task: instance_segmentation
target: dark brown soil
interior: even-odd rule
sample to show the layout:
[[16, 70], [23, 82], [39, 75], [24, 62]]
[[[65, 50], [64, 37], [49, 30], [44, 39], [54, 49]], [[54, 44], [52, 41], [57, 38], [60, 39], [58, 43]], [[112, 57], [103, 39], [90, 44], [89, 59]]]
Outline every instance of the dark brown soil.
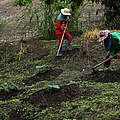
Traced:
[[[26, 77], [26, 79], [22, 79], [20, 83], [24, 83], [24, 88], [26, 85], [29, 86], [35, 85], [38, 82], [43, 81], [52, 82], [61, 74], [66, 70], [64, 66], [65, 64], [70, 65], [66, 68], [71, 71], [74, 70], [79, 72], [78, 77], [77, 75], [75, 80], [73, 81], [80, 81], [101, 82], [105, 83], [112, 82], [119, 82], [120, 78], [119, 74], [120, 70], [116, 70], [109, 72], [99, 72], [96, 74], [91, 74], [87, 68], [87, 64], [84, 72], [83, 69], [85, 65], [84, 64], [84, 60], [88, 57], [88, 53], [87, 51], [83, 51], [82, 52], [80, 48], [73, 48], [68, 52], [63, 51], [63, 57], [55, 57], [55, 50], [53, 54], [50, 53], [50, 49], [44, 47], [49, 44], [51, 44], [55, 45], [56, 41], [50, 42], [51, 41], [43, 42], [41, 40], [35, 39], [23, 43], [23, 47], [26, 48], [25, 53], [23, 53], [24, 57], [21, 57], [20, 60], [15, 58], [13, 50], [17, 53], [20, 51], [20, 42], [19, 42], [15, 44], [6, 43], [0, 47], [1, 53], [1, 71], [6, 70], [3, 72], [10, 72], [5, 69], [5, 64], [8, 63], [12, 65], [13, 62], [18, 61], [18, 64], [28, 64], [25, 62], [29, 59], [31, 61], [44, 59], [45, 57], [45, 60], [54, 66], [53, 68], [49, 70], [44, 73], [40, 73], [39, 70], [35, 75], [31, 75], [31, 77]], [[66, 85], [62, 85], [62, 80], [59, 89], [55, 88], [48, 88], [36, 91], [30, 95], [19, 100], [23, 101], [22, 102], [22, 105], [26, 105], [28, 102], [31, 106], [38, 107], [39, 105], [39, 111], [38, 109], [37, 112], [51, 106], [56, 106], [60, 107], [59, 104], [64, 101], [70, 101], [76, 99], [74, 98], [86, 99], [91, 96], [93, 96], [97, 94], [100, 94], [100, 91], [95, 91], [94, 89], [92, 92], [90, 87], [78, 87], [80, 86], [76, 84]], [[17, 106], [14, 110], [13, 108], [9, 114], [9, 120], [32, 120], [31, 118], [29, 119], [24, 118], [23, 114], [24, 114], [22, 106], [21, 107]], [[18, 96], [19, 95], [23, 95], [23, 96], [27, 94], [27, 92], [23, 93], [22, 91], [17, 91], [13, 90], [7, 93], [3, 92], [0, 92], [0, 100], [4, 101], [9, 100]], [[97, 50], [91, 51], [89, 51], [90, 60], [91, 66], [98, 63], [104, 57], [103, 53], [101, 57], [101, 53], [100, 51], [103, 50], [102, 45], [98, 52]], [[14, 74], [18, 74], [28, 70], [31, 68], [35, 67], [35, 65], [26, 65], [25, 67], [16, 69], [16, 66], [11, 66], [10, 71], [14, 71]], [[4, 50], [9, 56], [7, 60], [3, 62], [4, 54], [5, 56]], [[3, 75], [4, 80], [8, 79], [10, 79]], [[117, 68], [119, 66], [114, 65], [114, 68]], [[37, 110], [32, 110], [34, 111], [29, 111], [35, 113], [36, 111]], [[91, 45], [89, 49], [93, 49]], [[50, 54], [51, 58], [48, 58]], [[65, 78], [63, 76], [63, 82]], [[65, 83], [69, 83], [69, 79], [68, 81]], [[29, 117], [29, 112], [27, 112], [27, 113]], [[82, 116], [78, 116], [79, 119]], [[96, 51], [97, 51], [98, 54], [96, 54]]]
[[[87, 100], [90, 96], [93, 97], [98, 94], [101, 94], [101, 90], [95, 90], [89, 87], [85, 86], [80, 87], [78, 84], [71, 84], [69, 78], [67, 81], [63, 80], [70, 76], [63, 76], [62, 80], [58, 82], [59, 88], [50, 87], [46, 88], [37, 89], [36, 83], [43, 81], [47, 81], [47, 83], [53, 83], [56, 79], [58, 77], [63, 73], [69, 70], [70, 74], [74, 71], [79, 73], [75, 76], [73, 72], [74, 78], [72, 82], [87, 81], [92, 82], [109, 83], [120, 82], [120, 71], [117, 64], [113, 64], [114, 71], [106, 72], [99, 72], [95, 74], [92, 74], [92, 71], [87, 68], [92, 67], [103, 60], [106, 54], [103, 47], [95, 42], [90, 44], [87, 46], [83, 46], [81, 45], [81, 40], [76, 41], [76, 36], [80, 36], [82, 33], [82, 31], [77, 32], [73, 31], [70, 33], [73, 37], [73, 45], [75, 39], [75, 43], [82, 46], [79, 47], [74, 47], [68, 52], [66, 52], [63, 45], [63, 57], [56, 57], [57, 45], [57, 40], [47, 41], [37, 38], [15, 42], [11, 42], [12, 41], [15, 41], [16, 38], [13, 40], [12, 35], [14, 36], [14, 31], [16, 31], [15, 26], [15, 22], [14, 25], [10, 24], [6, 25], [5, 29], [3, 29], [7, 31], [3, 35], [0, 40], [4, 42], [0, 44], [0, 78], [3, 83], [10, 79], [12, 80], [14, 75], [24, 74], [24, 79], [13, 80], [23, 89], [17, 90], [11, 90], [8, 92], [0, 92], [0, 101], [5, 102], [5, 104], [1, 104], [0, 109], [0, 120], [6, 120], [6, 114], [9, 120], [33, 120], [31, 116], [38, 112], [41, 112], [43, 109], [51, 107], [56, 107], [60, 108], [61, 107], [60, 103], [64, 101], [72, 101], [77, 98]], [[10, 0], [0, 0], [0, 13], [1, 13], [0, 17], [6, 18], [7, 16], [11, 21], [11, 15], [15, 19], [17, 19], [16, 14], [20, 9], [16, 7], [13, 8], [12, 3], [13, 5], [14, 0], [8, 1]], [[28, 65], [28, 61], [31, 62], [39, 60], [44, 60], [45, 63], [48, 63], [54, 66], [53, 68], [49, 70], [44, 73], [40, 73], [38, 70], [35, 74], [33, 69], [26, 75], [24, 71], [29, 71], [29, 69], [37, 67], [35, 66], [40, 64], [38, 63]], [[22, 102], [14, 105], [10, 105], [6, 102], [15, 98], [19, 99]], [[82, 115], [80, 114], [75, 116], [75, 118], [79, 120], [82, 119]], [[23, 51], [22, 55], [18, 55], [21, 50], [21, 43], [23, 48], [22, 51]], [[78, 107], [73, 105], [71, 110], [76, 109], [74, 108]], [[13, 66], [16, 61], [18, 66]], [[9, 111], [7, 114], [2, 112], [3, 111]], [[11, 73], [8, 77], [6, 73]], [[5, 39], [10, 42], [7, 42], [3, 41]], [[84, 112], [90, 111], [89, 108]], [[72, 120], [74, 117], [73, 115], [70, 119]], [[32, 86], [35, 91], [32, 91]], [[30, 75], [32, 77], [26, 77]], [[26, 91], [22, 90], [25, 88]], [[61, 82], [65, 82], [64, 84]], [[5, 37], [3, 36], [8, 35]]]
[[27, 85], [31, 85], [36, 83], [37, 82], [46, 80], [47, 81], [53, 81], [56, 77], [57, 79], [57, 75], [58, 76], [64, 71], [60, 69], [54, 69], [56, 70], [51, 70], [44, 72], [46, 73], [42, 73], [38, 72], [35, 76], [33, 76], [22, 81]]
[[113, 71], [99, 72], [96, 71], [96, 73], [93, 72], [93, 73], [85, 75], [81, 77], [81, 80], [85, 81], [96, 82], [101, 82], [106, 83], [113, 82], [111, 83], [118, 82], [119, 84], [120, 80], [120, 76], [119, 73], [120, 75], [120, 70], [118, 70], [114, 71], [116, 70]]
[[7, 100], [12, 99], [12, 97], [14, 97], [20, 94], [22, 94], [23, 91], [19, 90], [13, 90], [15, 89], [11, 90], [8, 92], [0, 92], [0, 100], [4, 101]]
[[94, 92], [90, 92], [90, 88], [84, 89], [86, 88], [79, 88], [79, 86], [74, 84], [69, 85], [61, 86], [60, 89], [50, 88], [52, 89], [45, 89], [38, 91], [30, 96], [29, 98], [25, 100], [25, 101], [29, 102], [34, 105], [40, 104], [40, 106], [45, 107], [51, 106], [52, 105], [56, 105], [64, 101], [67, 101], [72, 100], [76, 98], [84, 95], [87, 99], [87, 97], [93, 95], [91, 94], [95, 94], [95, 92], [93, 93]]

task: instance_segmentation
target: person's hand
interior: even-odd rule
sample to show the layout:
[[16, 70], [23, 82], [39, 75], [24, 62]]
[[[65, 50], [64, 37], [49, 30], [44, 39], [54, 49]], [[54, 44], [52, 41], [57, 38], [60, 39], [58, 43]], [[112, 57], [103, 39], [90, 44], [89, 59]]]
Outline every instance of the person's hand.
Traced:
[[120, 59], [120, 53], [117, 53], [117, 58]]
[[70, 19], [68, 19], [67, 22], [70, 23]]
[[63, 27], [62, 25], [62, 31], [66, 30], [65, 29], [64, 25]]
[[114, 56], [109, 56], [110, 59], [114, 58], [112, 57]]

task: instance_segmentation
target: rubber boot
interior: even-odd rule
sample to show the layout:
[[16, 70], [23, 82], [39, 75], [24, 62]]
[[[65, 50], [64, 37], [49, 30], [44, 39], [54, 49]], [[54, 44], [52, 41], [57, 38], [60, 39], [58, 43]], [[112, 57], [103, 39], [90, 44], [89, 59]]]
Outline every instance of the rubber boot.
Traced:
[[58, 56], [62, 56], [63, 55], [62, 52], [62, 48], [61, 46]]
[[66, 51], [69, 51], [70, 49], [70, 43], [72, 42], [69, 41], [67, 41], [65, 42], [66, 46]]

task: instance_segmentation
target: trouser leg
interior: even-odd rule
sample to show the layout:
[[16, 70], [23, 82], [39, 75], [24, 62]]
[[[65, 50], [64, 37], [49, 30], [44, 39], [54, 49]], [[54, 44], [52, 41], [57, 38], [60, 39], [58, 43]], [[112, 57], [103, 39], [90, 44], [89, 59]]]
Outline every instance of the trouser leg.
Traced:
[[[57, 35], [58, 39], [58, 44], [60, 45], [62, 37], [62, 35]], [[63, 37], [62, 44], [64, 43], [64, 39]]]
[[66, 31], [65, 38], [68, 40], [64, 43], [66, 43], [66, 51], [69, 51], [70, 49], [70, 44], [72, 40], [72, 36], [68, 33]]
[[[104, 67], [109, 67], [111, 62], [111, 59], [109, 60], [104, 63]], [[107, 55], [105, 59], [108, 59], [110, 55]]]

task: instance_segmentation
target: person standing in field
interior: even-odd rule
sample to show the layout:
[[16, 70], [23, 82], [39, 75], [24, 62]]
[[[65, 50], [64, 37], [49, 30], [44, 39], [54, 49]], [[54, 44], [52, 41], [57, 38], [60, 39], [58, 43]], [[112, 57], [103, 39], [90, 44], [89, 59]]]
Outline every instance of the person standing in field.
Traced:
[[[69, 24], [70, 20], [69, 17], [71, 14], [70, 15], [70, 10], [67, 8], [63, 8], [65, 9], [61, 9], [61, 12], [57, 18], [57, 21], [55, 25], [55, 30], [58, 40], [58, 44], [59, 46], [63, 35], [63, 33], [65, 29], [66, 27], [66, 29], [62, 43], [64, 42], [64, 38], [68, 40], [65, 42], [66, 46], [66, 51], [69, 51], [70, 49], [70, 44], [72, 40], [72, 37], [67, 31], [66, 25], [68, 21]], [[62, 56], [63, 55], [62, 52], [62, 46], [61, 46], [58, 56]]]

